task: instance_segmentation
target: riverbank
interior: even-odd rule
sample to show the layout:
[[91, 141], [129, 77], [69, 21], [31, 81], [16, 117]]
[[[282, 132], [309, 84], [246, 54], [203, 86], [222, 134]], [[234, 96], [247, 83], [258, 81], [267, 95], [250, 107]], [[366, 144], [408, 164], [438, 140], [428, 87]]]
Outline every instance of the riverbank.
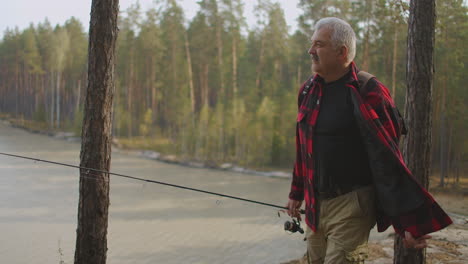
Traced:
[[[172, 164], [195, 168], [203, 168], [221, 170], [267, 177], [290, 178], [292, 174], [284, 171], [267, 168], [265, 170], [260, 170], [242, 167], [232, 163], [218, 163], [211, 161], [198, 161], [180, 157], [173, 154], [165, 154], [156, 151], [136, 148], [118, 138], [113, 138], [112, 143], [113, 151], [122, 152], [131, 155], [142, 157], [146, 159], [159, 161]], [[44, 135], [58, 139], [73, 142], [80, 142], [81, 138], [77, 136], [74, 132], [55, 130], [50, 130], [44, 123], [20, 119], [13, 119], [1, 114], [0, 118], [4, 124], [25, 130], [32, 133]]]

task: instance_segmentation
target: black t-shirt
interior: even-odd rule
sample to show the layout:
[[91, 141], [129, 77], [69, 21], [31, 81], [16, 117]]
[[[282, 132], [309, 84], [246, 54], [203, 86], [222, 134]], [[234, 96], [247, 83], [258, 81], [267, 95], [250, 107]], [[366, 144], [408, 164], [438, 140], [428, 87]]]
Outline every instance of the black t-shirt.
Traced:
[[315, 171], [314, 184], [315, 191], [326, 192], [335, 191], [337, 187], [343, 190], [348, 190], [353, 187], [367, 185], [371, 183], [371, 173], [367, 153], [353, 114], [353, 106], [351, 102], [350, 95], [351, 89], [345, 86], [350, 77], [350, 72], [338, 80], [324, 85], [323, 86], [319, 113], [314, 130], [314, 167]]

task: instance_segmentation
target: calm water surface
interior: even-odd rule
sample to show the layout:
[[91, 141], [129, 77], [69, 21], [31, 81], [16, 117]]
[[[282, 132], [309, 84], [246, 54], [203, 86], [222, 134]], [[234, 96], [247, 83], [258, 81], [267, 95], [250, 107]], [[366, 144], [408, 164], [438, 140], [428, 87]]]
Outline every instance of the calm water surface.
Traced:
[[[289, 235], [282, 230], [282, 226], [287, 217], [278, 217], [276, 209], [208, 195], [111, 176], [109, 228], [108, 232], [108, 263], [278, 263], [297, 258], [305, 252], [305, 244], [299, 234]], [[79, 173], [76, 169], [8, 157], [0, 156], [0, 263], [73, 263], [76, 229]], [[111, 171], [139, 177], [188, 186], [281, 205], [285, 204], [289, 187], [289, 180], [205, 169], [197, 169], [173, 165], [145, 159], [133, 154], [113, 151]], [[77, 165], [79, 161], [80, 145], [17, 129], [0, 122], [0, 152], [4, 152]]]

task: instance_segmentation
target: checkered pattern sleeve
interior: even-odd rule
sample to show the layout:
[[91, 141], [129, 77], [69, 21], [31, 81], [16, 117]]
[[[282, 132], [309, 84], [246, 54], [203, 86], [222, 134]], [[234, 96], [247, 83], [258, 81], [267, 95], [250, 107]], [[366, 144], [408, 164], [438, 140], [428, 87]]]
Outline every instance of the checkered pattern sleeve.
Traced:
[[[303, 164], [301, 152], [301, 147], [297, 145], [301, 143], [298, 142], [298, 136], [296, 136], [296, 161], [295, 162], [293, 172], [290, 192], [289, 194], [289, 198], [294, 200], [301, 201], [304, 199], [304, 180], [305, 176], [302, 169]], [[296, 134], [300, 128], [298, 126]]]
[[426, 198], [424, 204], [416, 209], [405, 214], [402, 214], [391, 219], [395, 232], [404, 237], [404, 231], [410, 232], [413, 236], [417, 238], [429, 233], [435, 232], [444, 228], [452, 223], [452, 221], [449, 217], [432, 197], [429, 193], [425, 192]]
[[[296, 126], [296, 157], [294, 165], [292, 176], [291, 189], [290, 188], [289, 198], [294, 200], [301, 201], [304, 199], [304, 181], [305, 177], [303, 169], [303, 163], [301, 149], [301, 145], [299, 137], [300, 128], [298, 123]], [[301, 104], [301, 99], [302, 93], [306, 85], [306, 81], [301, 87], [299, 91], [298, 102], [298, 109]]]
[[[381, 132], [379, 136], [381, 140], [386, 142], [387, 146], [391, 148], [395, 155], [399, 158], [401, 163], [404, 164], [403, 158], [399, 150], [398, 145], [399, 139], [402, 133], [406, 129], [399, 113], [391, 97], [387, 88], [382, 84], [375, 80], [369, 92], [365, 97], [365, 101], [370, 107], [371, 112], [375, 111], [377, 117], [374, 122]], [[453, 222], [450, 218], [428, 192], [421, 186], [420, 187], [424, 201], [421, 206], [409, 212], [392, 217], [388, 217], [384, 222], [391, 223], [398, 234], [404, 237], [404, 231], [408, 231], [415, 237], [419, 237], [429, 233], [435, 232], [444, 228]], [[409, 169], [404, 166], [411, 178], [415, 181]]]

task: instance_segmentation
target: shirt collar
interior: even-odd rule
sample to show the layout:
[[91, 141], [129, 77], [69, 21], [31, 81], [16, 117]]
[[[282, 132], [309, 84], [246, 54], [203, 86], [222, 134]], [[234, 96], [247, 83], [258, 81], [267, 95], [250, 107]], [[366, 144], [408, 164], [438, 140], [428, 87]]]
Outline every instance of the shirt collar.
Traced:
[[[357, 74], [359, 71], [354, 61], [350, 63], [350, 72], [349, 72], [345, 75], [347, 79], [345, 80], [345, 84], [350, 84], [354, 86], [357, 86], [358, 84], [358, 79]], [[325, 84], [325, 82], [323, 78], [317, 74], [315, 74], [314, 79], [313, 79], [315, 83]], [[345, 76], [341, 77], [344, 78], [344, 77]], [[341, 80], [341, 79], [342, 78], [338, 79]]]

